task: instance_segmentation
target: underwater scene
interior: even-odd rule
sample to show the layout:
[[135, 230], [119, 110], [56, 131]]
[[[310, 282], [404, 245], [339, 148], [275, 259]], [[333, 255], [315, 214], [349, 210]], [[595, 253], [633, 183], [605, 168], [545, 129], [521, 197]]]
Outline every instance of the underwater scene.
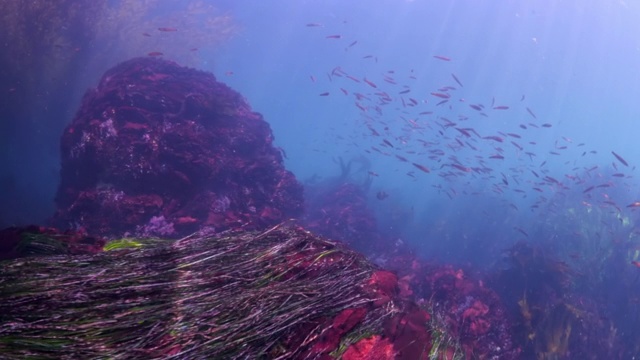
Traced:
[[446, 0], [163, 0], [0, 0], [0, 161], [0, 359], [315, 359], [319, 360], [640, 359], [640, 100], [640, 2], [628, 0]]

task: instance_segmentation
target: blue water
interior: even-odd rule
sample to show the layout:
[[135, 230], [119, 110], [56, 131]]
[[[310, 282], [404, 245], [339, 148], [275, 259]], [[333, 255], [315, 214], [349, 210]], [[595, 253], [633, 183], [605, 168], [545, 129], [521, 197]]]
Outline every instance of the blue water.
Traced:
[[[372, 189], [386, 191], [391, 196], [382, 203], [372, 198], [372, 206], [379, 208], [381, 226], [395, 227], [388, 219], [393, 211], [412, 216], [389, 231], [418, 246], [423, 252], [465, 261], [490, 262], [495, 250], [518, 239], [530, 240], [534, 233], [553, 238], [553, 230], [544, 226], [555, 215], [546, 208], [571, 197], [570, 206], [582, 207], [582, 200], [598, 208], [609, 195], [626, 216], [637, 220], [637, 214], [624, 207], [639, 198], [635, 166], [640, 160], [635, 145], [640, 115], [640, 50], [639, 4], [607, 1], [580, 2], [530, 1], [399, 1], [355, 2], [305, 1], [271, 3], [239, 1], [227, 5], [244, 28], [235, 39], [216, 51], [210, 66], [218, 74], [233, 70], [233, 75], [222, 78], [248, 98], [256, 110], [264, 114], [274, 130], [277, 144], [288, 152], [287, 165], [302, 181], [314, 175], [330, 176], [339, 170], [333, 159], [366, 156], [377, 176]], [[471, 143], [478, 151], [455, 145], [455, 138], [469, 140], [452, 128], [439, 135], [438, 116], [446, 117], [464, 128], [473, 128], [482, 136], [497, 135], [504, 139], [503, 144], [485, 140]], [[372, 98], [359, 102], [375, 107], [375, 92], [387, 92], [393, 99], [381, 106], [381, 115], [370, 107], [365, 113], [355, 106], [354, 91]], [[487, 174], [463, 173], [445, 178], [440, 177], [453, 162], [449, 156], [455, 156], [464, 167], [485, 166], [493, 171]], [[624, 173], [608, 191], [582, 194], [586, 187], [610, 181], [611, 173]], [[444, 86], [456, 87], [448, 104], [435, 106], [440, 99], [429, 94]], [[337, 67], [354, 77], [374, 81], [378, 89], [341, 77], [327, 77]], [[403, 99], [416, 98], [418, 107], [402, 107], [400, 91], [410, 89]], [[427, 159], [431, 149], [442, 149], [446, 154], [437, 160]], [[483, 104], [488, 117], [479, 116], [468, 104]], [[530, 171], [559, 180], [563, 185], [543, 182]], [[433, 169], [428, 175], [413, 167], [411, 161]], [[504, 149], [504, 160], [486, 158], [497, 153], [496, 146]], [[626, 168], [610, 152], [620, 154], [630, 165]], [[487, 109], [493, 103], [510, 107], [506, 110]], [[369, 123], [382, 135], [374, 137], [365, 124]], [[371, 150], [371, 145], [389, 153], [389, 157]], [[396, 85], [384, 82], [384, 75], [394, 77]], [[552, 124], [549, 128], [534, 128], [528, 124]], [[499, 135], [498, 132], [519, 134], [521, 138]], [[383, 138], [395, 145], [394, 149], [382, 145]], [[420, 141], [430, 141], [438, 144], [425, 148]], [[405, 156], [410, 162], [401, 162], [394, 155]], [[451, 61], [438, 60], [435, 55], [449, 57]], [[457, 84], [450, 74], [455, 74], [464, 87]], [[434, 111], [433, 115], [417, 115], [423, 111]], [[341, 35], [340, 39], [325, 38], [331, 35]], [[584, 172], [597, 165], [597, 171]], [[612, 212], [612, 224], [618, 221]], [[339, 88], [349, 91], [346, 97]]]
[[[481, 248], [500, 248], [524, 236], [515, 226], [529, 234], [538, 229], [555, 197], [572, 197], [599, 207], [607, 192], [581, 194], [591, 184], [583, 171], [599, 166], [587, 175], [606, 177], [614, 173], [624, 173], [625, 178], [604, 179], [600, 182], [615, 181], [615, 187], [604, 189], [619, 195], [612, 200], [628, 216], [637, 219], [625, 206], [639, 199], [635, 170], [640, 154], [635, 148], [640, 112], [640, 39], [640, 4], [621, 1], [564, 2], [546, 1], [415, 1], [224, 1], [214, 2], [215, 14], [226, 18], [233, 27], [221, 42], [186, 37], [187, 41], [171, 41], [178, 33], [158, 33], [153, 26], [186, 26], [198, 16], [177, 20], [171, 15], [184, 13], [186, 5], [158, 7], [141, 19], [120, 19], [136, 30], [107, 30], [96, 40], [83, 45], [74, 79], [60, 79], [45, 73], [25, 100], [32, 110], [24, 117], [8, 117], [3, 126], [3, 200], [2, 225], [40, 222], [52, 212], [52, 200], [57, 184], [59, 134], [71, 118], [85, 89], [95, 85], [104, 70], [127, 58], [157, 50], [190, 66], [210, 71], [245, 96], [255, 110], [263, 114], [275, 133], [276, 144], [287, 152], [286, 166], [302, 181], [338, 175], [337, 159], [367, 159], [374, 174], [370, 204], [378, 213], [381, 230], [418, 246], [425, 253], [471, 261], [481, 256], [470, 243], [487, 242]], [[442, 116], [463, 129], [473, 128], [480, 136], [499, 136], [503, 142], [464, 136], [452, 127], [443, 128]], [[434, 105], [442, 99], [429, 94], [447, 86], [455, 87], [447, 104]], [[67, 93], [50, 92], [51, 83], [65, 81]], [[531, 171], [560, 180], [562, 186], [537, 179]], [[488, 172], [463, 172], [450, 166], [455, 163], [467, 168], [485, 168]], [[154, 34], [147, 46], [139, 38], [142, 31]], [[373, 195], [382, 190], [391, 196], [378, 202]], [[410, 164], [418, 163], [432, 169], [428, 175]], [[630, 164], [626, 168], [610, 152], [618, 153]], [[485, 117], [468, 105], [484, 106]], [[465, 245], [451, 247], [442, 243], [443, 239]], [[389, 95], [384, 106], [376, 92]], [[443, 155], [429, 159], [430, 151], [441, 151]], [[528, 123], [552, 125], [547, 128], [534, 128]], [[508, 110], [491, 110], [492, 106], [509, 106]], [[128, 3], [111, 2], [113, 10]], [[363, 82], [365, 78], [376, 84], [376, 89]], [[367, 98], [358, 101], [353, 94], [359, 93]], [[491, 155], [502, 155], [505, 159], [490, 159]], [[381, 135], [374, 137], [368, 125]], [[508, 133], [517, 134], [520, 138], [502, 135]], [[450, 58], [447, 62], [433, 56]], [[396, 155], [409, 159], [401, 162]]]

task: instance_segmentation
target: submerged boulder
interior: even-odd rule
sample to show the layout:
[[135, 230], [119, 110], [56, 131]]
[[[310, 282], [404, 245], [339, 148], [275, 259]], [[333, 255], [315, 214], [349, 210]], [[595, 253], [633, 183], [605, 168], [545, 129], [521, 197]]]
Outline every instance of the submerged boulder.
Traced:
[[146, 236], [180, 237], [202, 228], [216, 232], [231, 228], [262, 228], [299, 215], [302, 210], [302, 187], [291, 173], [284, 168], [281, 151], [273, 145], [273, 134], [261, 115], [253, 111], [240, 94], [219, 82], [212, 74], [180, 66], [173, 62], [154, 58], [136, 58], [118, 65], [105, 73], [98, 86], [85, 94], [79, 111], [62, 136], [61, 182], [56, 197], [57, 210], [52, 220], [56, 227], [82, 229], [92, 234], [113, 237], [131, 234]]

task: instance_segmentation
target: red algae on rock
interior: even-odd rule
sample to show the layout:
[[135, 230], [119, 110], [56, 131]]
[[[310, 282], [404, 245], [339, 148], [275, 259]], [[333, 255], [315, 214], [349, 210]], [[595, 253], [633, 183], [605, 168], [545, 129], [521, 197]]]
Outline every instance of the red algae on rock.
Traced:
[[269, 126], [258, 113], [254, 112], [240, 94], [219, 82], [212, 74], [180, 66], [173, 62], [155, 58], [136, 58], [120, 64], [105, 73], [98, 86], [85, 94], [79, 111], [62, 136], [62, 152], [61, 182], [56, 197], [57, 210], [53, 219], [55, 225], [62, 228], [83, 228], [92, 234], [115, 237], [127, 234], [146, 236], [179, 237], [200, 229], [217, 232], [231, 228], [262, 228], [299, 215], [302, 210], [302, 187], [291, 173], [284, 168], [281, 151], [272, 145], [273, 136]]
[[348, 348], [345, 352], [342, 357], [343, 360], [380, 360], [395, 359], [395, 352], [393, 348], [393, 344], [389, 342], [389, 340], [378, 335], [375, 335], [369, 338], [362, 339]]

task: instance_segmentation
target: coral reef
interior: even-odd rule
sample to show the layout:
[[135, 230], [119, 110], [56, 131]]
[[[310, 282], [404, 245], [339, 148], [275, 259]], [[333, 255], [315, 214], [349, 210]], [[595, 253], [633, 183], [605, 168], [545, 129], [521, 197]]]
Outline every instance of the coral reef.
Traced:
[[181, 67], [172, 62], [151, 58], [136, 58], [123, 63], [106, 72], [97, 88], [87, 92], [78, 113], [63, 134], [61, 182], [56, 198], [57, 211], [52, 222], [59, 227], [82, 228], [93, 234], [116, 237], [128, 234], [177, 237], [205, 228], [216, 232], [235, 227], [259, 228], [272, 225], [300, 214], [302, 210], [302, 187], [290, 172], [284, 169], [281, 152], [273, 146], [272, 131], [260, 114], [254, 112], [240, 95], [215, 79], [212, 74]]

